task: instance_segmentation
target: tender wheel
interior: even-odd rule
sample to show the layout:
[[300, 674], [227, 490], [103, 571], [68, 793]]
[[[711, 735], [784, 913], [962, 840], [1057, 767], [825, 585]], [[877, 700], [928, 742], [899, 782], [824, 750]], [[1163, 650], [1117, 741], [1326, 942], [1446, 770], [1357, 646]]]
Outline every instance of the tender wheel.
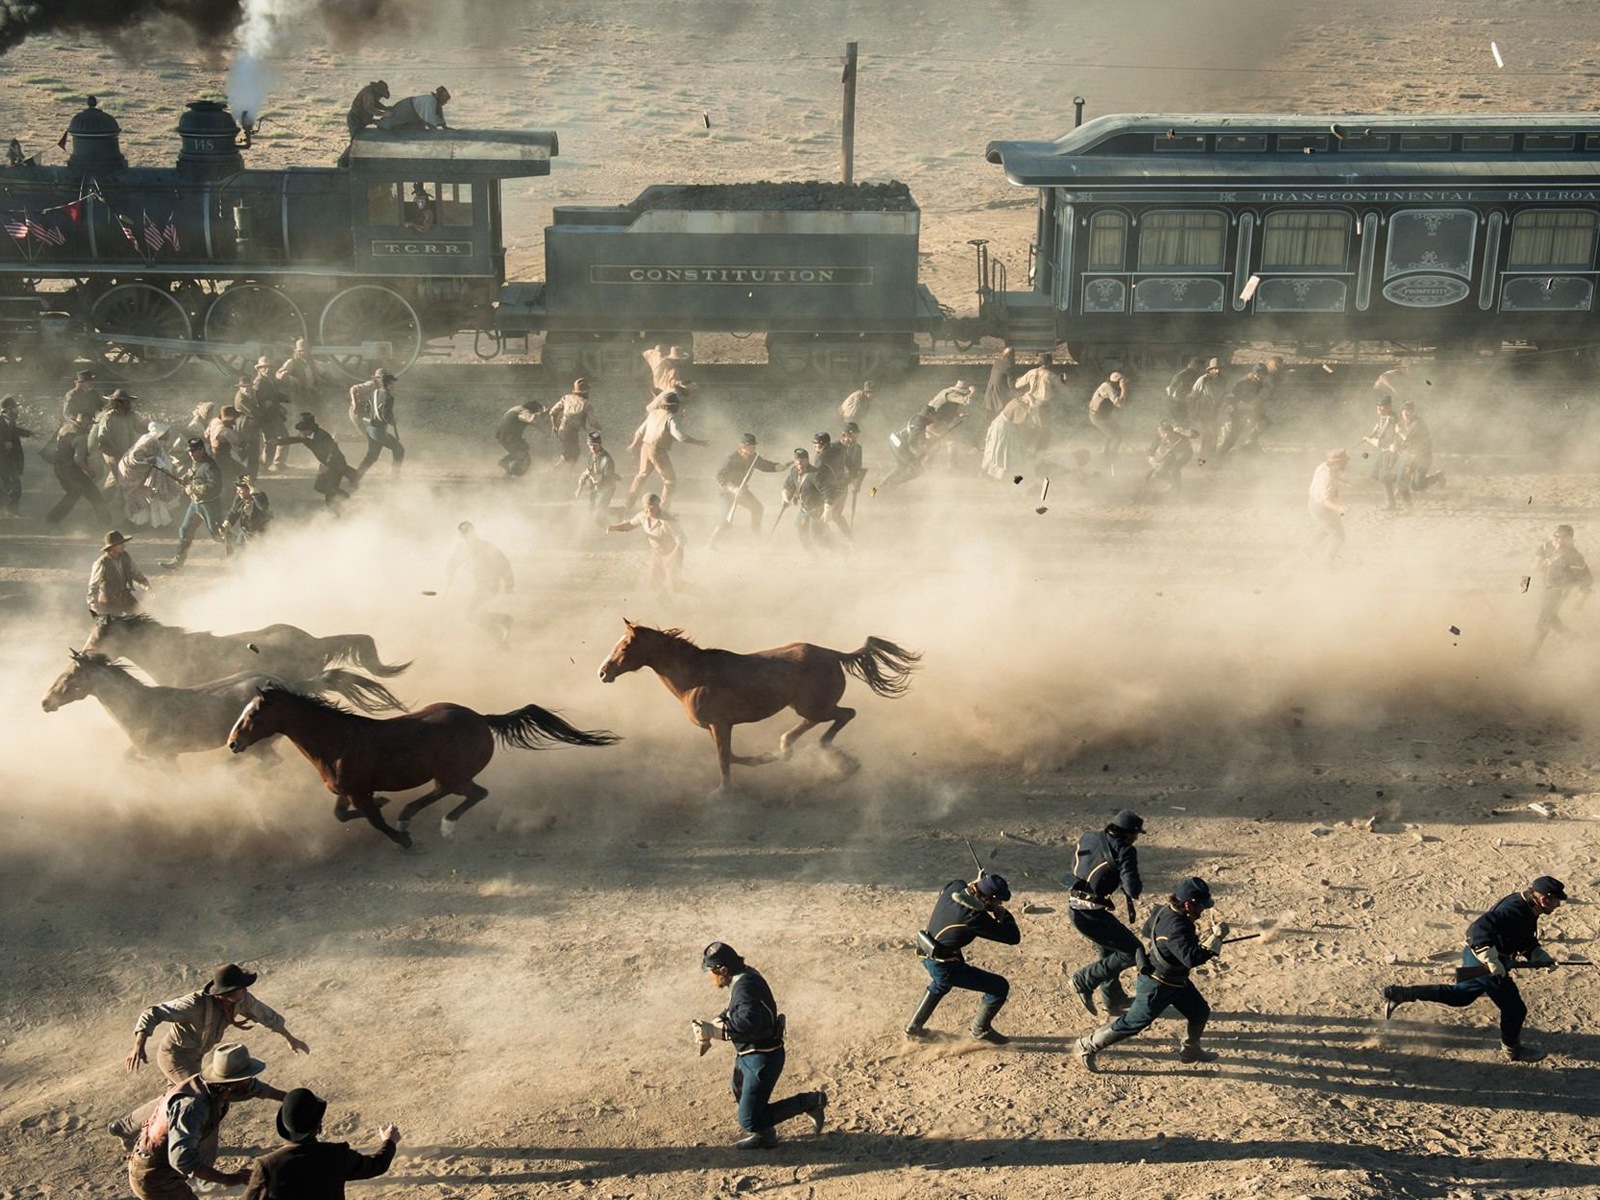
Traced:
[[145, 344], [142, 339], [190, 340], [194, 331], [186, 311], [170, 293], [145, 283], [130, 283], [114, 286], [93, 303], [86, 326], [95, 343], [95, 351], [110, 377], [126, 381], [155, 382], [174, 375], [189, 360], [190, 352]]
[[300, 310], [293, 300], [277, 289], [256, 284], [235, 285], [215, 298], [204, 316], [203, 337], [208, 342], [249, 345], [255, 349], [239, 353], [212, 353], [211, 359], [225, 375], [236, 376], [248, 374], [250, 366], [260, 354], [271, 348], [281, 349], [283, 358], [288, 357], [295, 339], [305, 337], [305, 322]]
[[355, 347], [367, 342], [389, 342], [393, 352], [381, 361], [370, 361], [359, 353], [331, 354], [327, 360], [350, 380], [357, 381], [370, 377], [375, 367], [384, 366], [398, 375], [415, 363], [423, 342], [421, 321], [412, 305], [395, 291], [379, 285], [358, 285], [338, 293], [323, 309], [319, 324], [319, 341], [325, 346]]

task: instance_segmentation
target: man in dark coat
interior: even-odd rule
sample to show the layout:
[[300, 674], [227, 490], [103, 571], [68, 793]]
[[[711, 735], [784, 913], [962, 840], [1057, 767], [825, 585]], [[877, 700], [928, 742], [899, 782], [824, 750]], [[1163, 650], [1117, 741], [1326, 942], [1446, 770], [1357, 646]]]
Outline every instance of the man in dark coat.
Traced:
[[985, 872], [976, 880], [953, 879], [943, 886], [926, 928], [917, 935], [918, 954], [931, 979], [925, 995], [904, 1031], [907, 1038], [926, 1037], [925, 1024], [944, 997], [954, 988], [980, 992], [983, 1000], [970, 1032], [974, 1039], [998, 1045], [1006, 1044], [1010, 1039], [992, 1028], [992, 1022], [1009, 997], [1009, 982], [1004, 976], [975, 967], [965, 961], [964, 949], [980, 938], [1006, 945], [1019, 945], [1021, 934], [1014, 918], [1003, 905], [1012, 896], [1007, 882], [1002, 876]]
[[380, 1130], [382, 1142], [376, 1154], [360, 1154], [344, 1142], [321, 1142], [318, 1138], [328, 1103], [308, 1089], [301, 1088], [290, 1091], [282, 1102], [276, 1123], [279, 1135], [288, 1144], [255, 1161], [250, 1172], [244, 1200], [344, 1200], [346, 1181], [369, 1179], [386, 1174], [392, 1162], [401, 1131], [391, 1123]]
[[25, 458], [21, 439], [34, 436], [32, 432], [17, 424], [18, 401], [13, 395], [0, 399], [0, 514], [13, 517], [19, 514]]
[[1093, 996], [1097, 988], [1109, 1014], [1117, 1016], [1131, 1006], [1119, 976], [1142, 958], [1142, 948], [1134, 932], [1116, 918], [1115, 893], [1123, 892], [1130, 924], [1135, 918], [1135, 902], [1143, 892], [1135, 844], [1145, 825], [1141, 817], [1124, 809], [1104, 829], [1087, 831], [1078, 841], [1073, 869], [1061, 882], [1071, 890], [1068, 915], [1075, 930], [1096, 946], [1099, 958], [1075, 972], [1071, 980], [1074, 991], [1090, 1015], [1098, 1015]]

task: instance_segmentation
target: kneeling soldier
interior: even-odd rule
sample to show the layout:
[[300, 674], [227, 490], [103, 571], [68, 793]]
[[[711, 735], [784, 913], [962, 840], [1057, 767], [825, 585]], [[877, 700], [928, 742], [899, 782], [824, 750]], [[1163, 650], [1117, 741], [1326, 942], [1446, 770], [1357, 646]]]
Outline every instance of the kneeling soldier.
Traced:
[[1216, 957], [1229, 930], [1225, 922], [1217, 922], [1202, 940], [1194, 925], [1203, 912], [1214, 907], [1209, 887], [1204, 879], [1192, 877], [1181, 882], [1168, 901], [1153, 911], [1143, 927], [1148, 964], [1138, 979], [1131, 1008], [1113, 1022], [1078, 1040], [1077, 1051], [1086, 1068], [1095, 1070], [1095, 1053], [1129, 1038], [1149, 1027], [1169, 1007], [1176, 1008], [1189, 1024], [1178, 1057], [1185, 1063], [1212, 1062], [1218, 1056], [1199, 1045], [1210, 1013], [1210, 1007], [1190, 979], [1190, 971]]
[[1521, 1045], [1521, 1034], [1528, 1010], [1509, 971], [1515, 965], [1546, 969], [1556, 965], [1554, 958], [1537, 941], [1537, 923], [1540, 917], [1555, 912], [1566, 898], [1564, 884], [1550, 876], [1540, 876], [1524, 891], [1510, 894], [1470, 924], [1456, 983], [1448, 985], [1388, 986], [1383, 989], [1386, 1020], [1401, 1003], [1423, 1001], [1464, 1008], [1487, 994], [1500, 1011], [1501, 1044], [1505, 1057], [1512, 1062], [1538, 1062], [1546, 1056], [1543, 1051]]
[[775, 1126], [796, 1116], [809, 1115], [818, 1134], [822, 1131], [828, 1099], [825, 1091], [803, 1092], [774, 1104], [769, 1101], [785, 1067], [785, 1021], [764, 978], [725, 943], [713, 942], [703, 950], [702, 969], [709, 972], [714, 988], [731, 990], [727, 1009], [712, 1021], [691, 1020], [691, 1029], [702, 1056], [713, 1039], [734, 1042], [735, 1061], [731, 1087], [738, 1107], [738, 1121], [746, 1135], [733, 1144], [742, 1149], [766, 1149], [777, 1145]]
[[1010, 982], [1003, 976], [971, 966], [964, 960], [963, 949], [979, 937], [1008, 945], [1020, 944], [1020, 931], [1013, 916], [1002, 906], [1012, 895], [1004, 877], [983, 872], [977, 881], [952, 880], [943, 887], [926, 929], [917, 935], [918, 952], [931, 980], [921, 1004], [904, 1030], [908, 1039], [925, 1036], [924, 1025], [945, 995], [953, 988], [983, 992], [983, 1000], [970, 1032], [975, 1039], [998, 1045], [1006, 1044], [1010, 1039], [992, 1028], [992, 1021], [1007, 1001]]

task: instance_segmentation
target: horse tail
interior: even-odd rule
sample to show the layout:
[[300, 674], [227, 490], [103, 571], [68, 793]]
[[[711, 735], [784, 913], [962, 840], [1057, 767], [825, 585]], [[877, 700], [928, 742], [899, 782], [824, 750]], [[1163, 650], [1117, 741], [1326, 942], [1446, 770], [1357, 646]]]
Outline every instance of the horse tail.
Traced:
[[310, 680], [303, 690], [319, 693], [332, 692], [363, 712], [406, 711], [407, 706], [383, 684], [353, 671], [333, 667]]
[[611, 745], [621, 740], [619, 736], [608, 730], [583, 731], [569, 724], [556, 714], [533, 703], [512, 712], [498, 715], [485, 715], [485, 719], [496, 738], [504, 745], [527, 749], [537, 749], [551, 743], [596, 747]]
[[351, 634], [332, 637], [324, 640], [333, 645], [333, 653], [329, 661], [351, 663], [374, 675], [383, 678], [395, 677], [409, 668], [411, 661], [392, 666], [384, 663], [378, 655], [374, 638], [364, 634]]
[[890, 698], [902, 696], [908, 689], [912, 674], [921, 660], [921, 653], [907, 650], [888, 640], [870, 635], [861, 648], [852, 653], [838, 652], [841, 666], [850, 674], [866, 683], [873, 693]]

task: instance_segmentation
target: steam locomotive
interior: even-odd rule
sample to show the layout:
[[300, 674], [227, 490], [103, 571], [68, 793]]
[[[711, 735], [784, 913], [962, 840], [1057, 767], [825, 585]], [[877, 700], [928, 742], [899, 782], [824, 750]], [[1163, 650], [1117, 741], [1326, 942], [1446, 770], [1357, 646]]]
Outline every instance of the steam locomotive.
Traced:
[[919, 208], [904, 185], [785, 184], [651, 187], [627, 205], [556, 207], [546, 232], [543, 282], [506, 281], [500, 182], [546, 175], [559, 151], [554, 132], [434, 131], [371, 133], [354, 138], [345, 166], [245, 170], [251, 134], [217, 101], [193, 101], [181, 116], [175, 168], [130, 168], [119, 150], [117, 121], [91, 103], [72, 120], [67, 166], [47, 169], [17, 158], [0, 173], [0, 354], [88, 348], [115, 378], [152, 381], [203, 355], [232, 373], [259, 350], [307, 337], [316, 356], [353, 378], [380, 362], [402, 371], [440, 340], [470, 331], [482, 358], [533, 347], [556, 376], [638, 370], [640, 347], [710, 332], [764, 333], [769, 361], [784, 374], [883, 375], [916, 363], [920, 338], [995, 336], [1024, 351], [1067, 347], [1080, 364], [1164, 367], [1197, 349], [1264, 343], [1315, 354], [1358, 341], [1478, 350], [1521, 341], [1552, 349], [1595, 344], [1596, 231], [1600, 229], [1600, 117], [1389, 117], [1323, 119], [1268, 115], [1102, 116], [1051, 142], [992, 142], [986, 157], [1040, 200], [1025, 288], [1011, 289], [1006, 266], [977, 242], [978, 314], [956, 318], [918, 281]]

